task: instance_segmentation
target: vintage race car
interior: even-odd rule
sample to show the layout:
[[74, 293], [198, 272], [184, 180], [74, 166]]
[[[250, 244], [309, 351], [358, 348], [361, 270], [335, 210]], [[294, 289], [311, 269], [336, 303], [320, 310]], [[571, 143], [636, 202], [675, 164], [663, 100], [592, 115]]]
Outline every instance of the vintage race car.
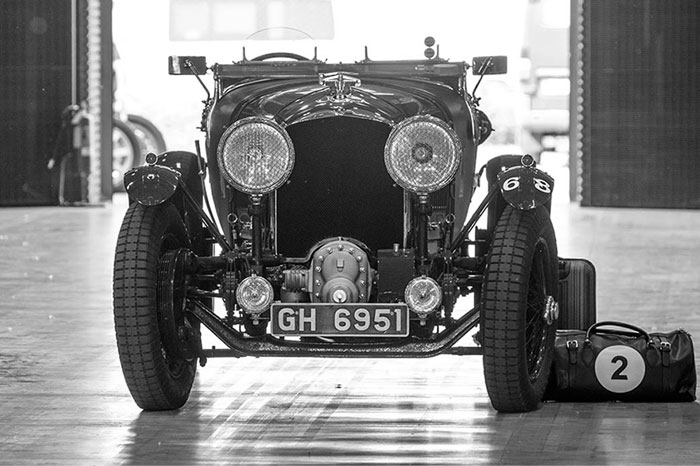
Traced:
[[[177, 409], [188, 400], [198, 361], [203, 367], [209, 357], [425, 357], [447, 354], [483, 354], [486, 387], [494, 409], [507, 412], [529, 411], [539, 406], [549, 377], [556, 326], [572, 327], [588, 310], [559, 304], [560, 270], [567, 262], [559, 259], [550, 214], [553, 181], [528, 154], [499, 156], [477, 171], [476, 150], [493, 129], [473, 92], [485, 75], [507, 72], [505, 56], [477, 57], [470, 63], [449, 61], [433, 55], [429, 38], [424, 60], [394, 61], [363, 60], [348, 64], [326, 62], [289, 53], [273, 53], [228, 64], [207, 65], [204, 57], [170, 56], [170, 74], [196, 76], [211, 71], [216, 87], [206, 100], [201, 123], [206, 135], [206, 154], [178, 151], [147, 155], [147, 163], [126, 173], [124, 182], [130, 201], [119, 235], [114, 264], [114, 312], [118, 350], [127, 385], [136, 403], [145, 410]], [[202, 324], [226, 346], [202, 349]], [[478, 203], [471, 199], [483, 175], [489, 191]], [[468, 70], [476, 77], [474, 90], [468, 89]], [[478, 345], [459, 343], [469, 332]], [[567, 297], [578, 294], [575, 284], [568, 286]], [[206, 169], [210, 190], [204, 183]]]

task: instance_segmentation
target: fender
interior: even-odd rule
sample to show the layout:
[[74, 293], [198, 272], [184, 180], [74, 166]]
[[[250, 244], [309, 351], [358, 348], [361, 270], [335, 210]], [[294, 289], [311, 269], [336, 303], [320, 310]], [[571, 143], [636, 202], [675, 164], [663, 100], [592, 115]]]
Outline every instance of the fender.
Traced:
[[[136, 202], [145, 206], [156, 206], [167, 201], [172, 202], [180, 214], [193, 246], [193, 251], [197, 254], [206, 256], [211, 254], [211, 246], [208, 242], [206, 229], [202, 228], [202, 222], [200, 212], [204, 194], [200, 172], [200, 168], [205, 166], [203, 161], [198, 161], [198, 155], [185, 151], [167, 151], [155, 157], [155, 154], [148, 154], [146, 158], [150, 162], [143, 166], [137, 167], [127, 172], [124, 177], [124, 185], [128, 195], [130, 203]], [[185, 186], [191, 197], [200, 208], [194, 207], [186, 201], [183, 186]]]
[[153, 206], [161, 204], [173, 196], [178, 186], [181, 178], [181, 173], [174, 169], [165, 166], [153, 164], [137, 167], [127, 172], [124, 176], [124, 185], [130, 199], [140, 204], [147, 206]]
[[[534, 164], [513, 167], [499, 173], [497, 177], [497, 182], [503, 197], [512, 207], [522, 210], [529, 210], [534, 209], [541, 205], [545, 205], [550, 201], [554, 185], [554, 181], [552, 177], [546, 173], [534, 167]], [[525, 159], [530, 156], [523, 156], [523, 164], [527, 162]]]
[[130, 202], [135, 202], [147, 206], [152, 206], [161, 204], [172, 197], [176, 192], [181, 181], [182, 180], [197, 200], [201, 200], [202, 191], [198, 171], [197, 154], [183, 151], [170, 151], [162, 154], [146, 165], [134, 168], [124, 175], [124, 186], [129, 196]]
[[487, 208], [487, 224], [485, 229], [476, 228], [476, 257], [484, 257], [488, 253], [495, 228], [508, 204], [520, 210], [530, 210], [542, 205], [549, 211], [551, 210], [551, 195], [554, 184], [553, 178], [546, 173], [536, 168], [534, 159], [530, 154], [520, 155], [505, 154], [490, 159], [477, 174], [477, 180], [485, 170], [488, 183], [488, 193], [480, 205], [465, 224], [450, 245], [450, 250], [456, 252]]

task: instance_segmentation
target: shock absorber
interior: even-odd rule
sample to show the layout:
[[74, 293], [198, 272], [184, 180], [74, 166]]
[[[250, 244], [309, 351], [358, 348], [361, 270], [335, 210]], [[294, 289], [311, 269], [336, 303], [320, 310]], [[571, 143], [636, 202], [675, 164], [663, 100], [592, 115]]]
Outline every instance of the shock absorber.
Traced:
[[428, 258], [428, 223], [430, 214], [432, 209], [429, 203], [428, 195], [423, 194], [418, 196], [418, 215], [417, 236], [416, 240], [417, 244], [418, 255], [421, 271], [423, 274]]
[[263, 254], [262, 233], [262, 224], [261, 220], [262, 210], [262, 195], [251, 195], [251, 204], [249, 208], [249, 213], [251, 217], [252, 226], [253, 258], [254, 267], [257, 273], [262, 273], [262, 258]]

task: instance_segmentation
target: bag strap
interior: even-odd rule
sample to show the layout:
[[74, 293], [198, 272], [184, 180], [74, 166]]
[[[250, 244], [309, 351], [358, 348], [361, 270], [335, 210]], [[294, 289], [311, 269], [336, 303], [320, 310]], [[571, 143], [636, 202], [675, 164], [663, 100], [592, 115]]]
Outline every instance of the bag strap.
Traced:
[[665, 393], [673, 393], [674, 391], [671, 382], [671, 378], [669, 374], [671, 362], [671, 345], [668, 339], [663, 335], [657, 335], [660, 342], [659, 347], [661, 354], [662, 375], [663, 385], [663, 389]]
[[670, 358], [671, 349], [671, 345], [668, 339], [663, 335], [658, 335], [660, 342], [659, 348], [661, 352], [661, 358], [663, 367], [669, 367], [671, 362], [671, 356]]
[[567, 340], [566, 345], [569, 361], [569, 366], [577, 364], [577, 352], [579, 345], [577, 340], [573, 339], [574, 340]]
[[629, 336], [643, 336], [647, 342], [653, 344], [649, 334], [644, 330], [631, 324], [615, 321], [601, 321], [590, 326], [586, 335], [586, 340], [589, 340], [592, 334], [599, 333], [614, 333], [609, 330], [599, 328], [602, 327], [618, 327], [630, 330], [634, 333], [618, 332], [623, 333]]

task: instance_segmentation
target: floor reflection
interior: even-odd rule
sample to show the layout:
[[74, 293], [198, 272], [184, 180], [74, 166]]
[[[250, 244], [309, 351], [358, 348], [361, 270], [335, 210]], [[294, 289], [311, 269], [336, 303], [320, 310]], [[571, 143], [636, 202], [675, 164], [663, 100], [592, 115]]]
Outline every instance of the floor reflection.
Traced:
[[[503, 416], [492, 411], [484, 386], [481, 359], [477, 356], [444, 356], [428, 359], [212, 359], [199, 372], [190, 400], [181, 411], [166, 413], [142, 413], [129, 396], [116, 355], [111, 304], [111, 265], [116, 235], [125, 204], [93, 209], [37, 208], [0, 210], [0, 463], [5, 464], [349, 464], [603, 464], [700, 464], [700, 404], [549, 403], [533, 413]], [[588, 257], [597, 265], [599, 318], [629, 321], [650, 330], [669, 330], [679, 327], [700, 336], [700, 271], [696, 263], [700, 253], [700, 211], [588, 209], [556, 205], [560, 253], [570, 257]]]
[[[229, 365], [218, 362], [212, 373], [201, 376], [189, 403], [177, 414], [143, 413], [129, 427], [130, 436], [120, 455], [130, 464], [146, 462], [187, 464], [217, 462], [241, 464], [482, 464], [486, 463], [513, 464], [608, 463], [638, 457], [641, 444], [647, 458], [661, 464], [670, 445], [674, 445], [674, 457], [684, 460], [678, 464], [699, 461], [700, 450], [690, 438], [699, 432], [700, 404], [547, 403], [537, 412], [508, 415], [492, 411], [484, 389], [479, 357], [445, 357], [419, 362], [404, 361], [287, 360], [235, 361], [243, 377], [227, 371]], [[269, 377], [245, 377], [252, 366]]]

